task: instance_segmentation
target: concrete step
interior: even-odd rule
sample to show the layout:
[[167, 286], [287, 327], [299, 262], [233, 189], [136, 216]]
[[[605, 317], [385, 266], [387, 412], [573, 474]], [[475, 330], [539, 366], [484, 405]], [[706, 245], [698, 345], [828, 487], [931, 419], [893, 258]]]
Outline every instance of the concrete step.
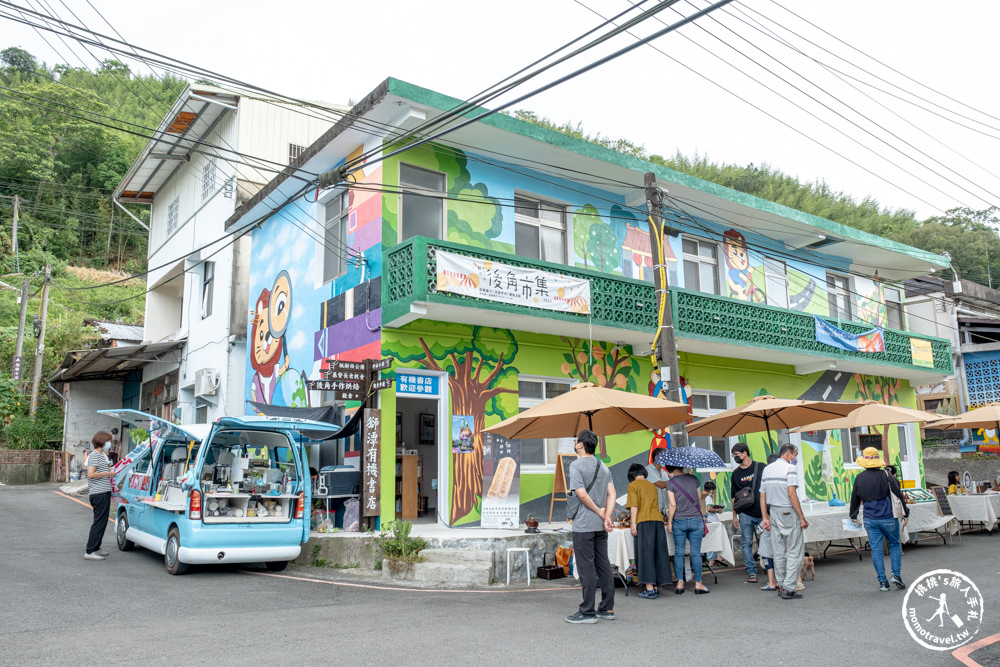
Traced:
[[494, 552], [486, 550], [440, 549], [422, 549], [419, 554], [424, 558], [425, 562], [447, 564], [475, 566], [482, 565], [493, 568]]
[[413, 580], [417, 582], [465, 585], [487, 586], [491, 584], [492, 563], [468, 561], [461, 563], [450, 563], [427, 561], [413, 565]]

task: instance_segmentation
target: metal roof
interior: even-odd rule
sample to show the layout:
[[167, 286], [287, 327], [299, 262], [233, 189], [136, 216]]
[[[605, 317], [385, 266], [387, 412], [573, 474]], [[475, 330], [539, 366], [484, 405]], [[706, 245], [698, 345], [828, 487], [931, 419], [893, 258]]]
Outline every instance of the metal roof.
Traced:
[[56, 372], [49, 378], [50, 382], [56, 381], [63, 382], [101, 380], [123, 380], [134, 370], [151, 363], [162, 363], [177, 364], [180, 360], [179, 352], [187, 340], [176, 341], [90, 350], [69, 351]]
[[114, 197], [122, 202], [151, 203], [158, 189], [166, 183], [183, 162], [190, 161], [191, 150], [198, 148], [198, 141], [205, 137], [228, 110], [236, 109], [240, 98], [239, 94], [212, 86], [188, 86], [176, 101], [124, 178], [115, 190]]
[[143, 340], [144, 328], [142, 325], [136, 325], [103, 321], [91, 318], [84, 319], [84, 324], [95, 327], [99, 332], [102, 339], [106, 341], [111, 340], [138, 343]]

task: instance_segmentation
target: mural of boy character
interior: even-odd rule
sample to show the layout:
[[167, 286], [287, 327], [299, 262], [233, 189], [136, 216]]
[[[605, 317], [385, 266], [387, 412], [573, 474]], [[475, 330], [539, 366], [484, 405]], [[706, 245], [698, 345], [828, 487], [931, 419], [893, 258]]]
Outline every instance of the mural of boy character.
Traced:
[[753, 279], [753, 268], [750, 267], [746, 240], [740, 232], [730, 229], [723, 234], [725, 260], [728, 268], [726, 275], [726, 279], [728, 290], [728, 296], [742, 300], [759, 302], [763, 300], [761, 294], [757, 292]]
[[[265, 288], [257, 299], [251, 333], [252, 347], [250, 362], [255, 372], [251, 387], [251, 401], [271, 404], [279, 378], [288, 368], [290, 361], [284, 348], [284, 336], [275, 337], [270, 328], [268, 315], [270, 311], [271, 291]], [[276, 373], [275, 367], [283, 355], [284, 359]]]

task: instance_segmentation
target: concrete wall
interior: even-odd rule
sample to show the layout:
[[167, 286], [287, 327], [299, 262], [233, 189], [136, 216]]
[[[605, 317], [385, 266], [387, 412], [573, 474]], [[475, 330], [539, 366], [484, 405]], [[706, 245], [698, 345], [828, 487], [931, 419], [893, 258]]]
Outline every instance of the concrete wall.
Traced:
[[100, 430], [110, 431], [112, 427], [121, 427], [120, 421], [109, 416], [97, 414], [96, 410], [122, 408], [122, 383], [117, 381], [85, 381], [81, 382], [66, 383], [68, 389], [64, 393], [67, 398], [66, 415], [64, 426], [63, 448], [78, 457], [82, 457], [84, 451], [89, 448], [93, 435]]
[[12, 485], [36, 484], [50, 481], [52, 469], [53, 450], [14, 450], [0, 449], [0, 484]]

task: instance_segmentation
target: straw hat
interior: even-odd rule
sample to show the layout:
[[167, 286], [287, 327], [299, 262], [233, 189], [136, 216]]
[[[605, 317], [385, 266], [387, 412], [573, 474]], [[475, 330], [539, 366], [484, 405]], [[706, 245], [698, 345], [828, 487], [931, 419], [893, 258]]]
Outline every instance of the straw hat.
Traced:
[[863, 450], [862, 455], [856, 459], [856, 464], [865, 468], [880, 468], [884, 466], [881, 453], [877, 448], [870, 447]]

